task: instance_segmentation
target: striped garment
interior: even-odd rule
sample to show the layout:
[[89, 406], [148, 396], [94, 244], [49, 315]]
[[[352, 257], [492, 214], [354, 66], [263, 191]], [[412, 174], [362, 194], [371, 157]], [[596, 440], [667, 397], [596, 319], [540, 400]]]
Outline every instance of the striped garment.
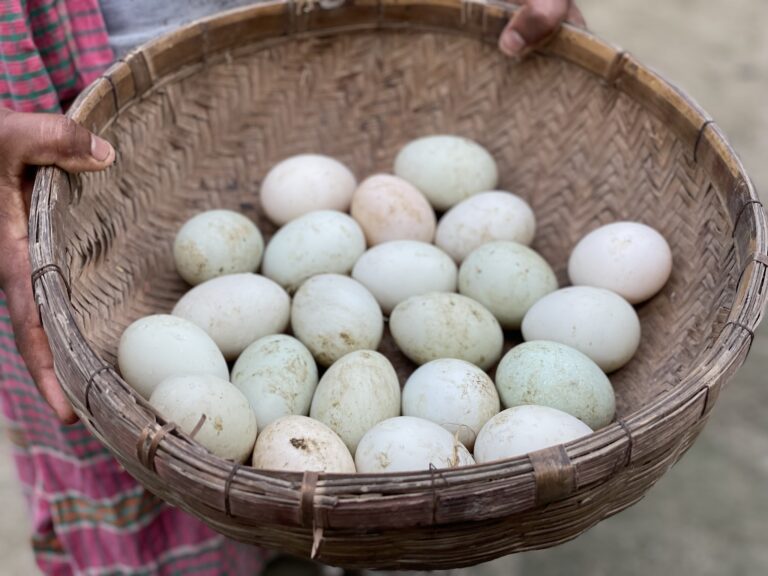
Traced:
[[[64, 575], [252, 575], [260, 573], [266, 552], [253, 547], [238, 544], [212, 531], [200, 521], [160, 501], [140, 486], [82, 426], [61, 427], [36, 389], [16, 349], [4, 295], [0, 291], [0, 397], [5, 427], [14, 445], [14, 458], [31, 516], [33, 549], [38, 566], [45, 574]], [[97, 0], [0, 0], [0, 106], [22, 111], [58, 111], [111, 62], [112, 54]]]

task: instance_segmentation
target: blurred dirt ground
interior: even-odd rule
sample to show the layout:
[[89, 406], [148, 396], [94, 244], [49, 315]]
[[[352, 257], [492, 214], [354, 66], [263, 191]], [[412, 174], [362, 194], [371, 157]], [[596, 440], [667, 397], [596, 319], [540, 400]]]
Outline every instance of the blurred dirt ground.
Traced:
[[[576, 540], [554, 549], [513, 556], [467, 570], [444, 574], [491, 576], [585, 574], [592, 576], [639, 576], [687, 573], [702, 576], [759, 576], [768, 573], [768, 421], [765, 414], [768, 403], [768, 322], [759, 332], [749, 359], [730, 388], [721, 395], [708, 426], [690, 451], [638, 505], [604, 522]], [[630, 51], [692, 95], [716, 119], [742, 157], [757, 186], [768, 194], [768, 98], [768, 2], [762, 0], [615, 0], [579, 0], [593, 31]], [[2, 576], [31, 575], [36, 573], [29, 548], [28, 522], [11, 461], [11, 449], [3, 437], [0, 443], [0, 506], [0, 552]]]

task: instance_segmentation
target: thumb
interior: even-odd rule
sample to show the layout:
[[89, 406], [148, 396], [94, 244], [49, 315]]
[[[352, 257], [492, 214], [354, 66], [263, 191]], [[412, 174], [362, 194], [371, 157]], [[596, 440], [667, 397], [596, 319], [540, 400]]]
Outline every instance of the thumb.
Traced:
[[521, 57], [529, 50], [555, 32], [571, 11], [572, 4], [571, 0], [528, 0], [521, 8], [517, 10], [504, 30], [499, 40], [499, 48], [510, 57]]
[[0, 152], [4, 152], [7, 158], [12, 158], [15, 164], [9, 168], [17, 175], [21, 173], [24, 165], [55, 165], [70, 172], [94, 171], [103, 169], [114, 163], [115, 151], [109, 142], [91, 133], [86, 129], [70, 119], [60, 115], [48, 114], [4, 112], [0, 117], [0, 130], [4, 137], [4, 143], [0, 144]]

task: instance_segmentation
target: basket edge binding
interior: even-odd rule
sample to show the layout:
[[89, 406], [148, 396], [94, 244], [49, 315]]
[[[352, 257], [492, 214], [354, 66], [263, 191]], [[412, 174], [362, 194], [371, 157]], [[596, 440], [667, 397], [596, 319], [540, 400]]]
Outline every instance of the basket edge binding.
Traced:
[[[765, 214], [746, 172], [717, 125], [693, 101], [628, 54], [580, 30], [565, 26], [539, 53], [565, 59], [597, 75], [608, 84], [629, 95], [670, 126], [691, 151], [691, 161], [702, 163], [719, 189], [733, 191], [727, 197], [734, 220], [734, 234], [746, 240], [737, 256], [742, 271], [733, 308], [706, 360], [674, 389], [639, 411], [585, 439], [545, 453], [461, 470], [382, 477], [321, 475], [313, 485], [311, 498], [299, 490], [306, 479], [299, 474], [272, 474], [233, 466], [211, 456], [178, 431], [156, 438], [164, 423], [90, 348], [77, 325], [68, 295], [68, 272], [64, 263], [58, 262], [52, 246], [56, 232], [49, 217], [56, 204], [77, 193], [78, 180], [53, 167], [38, 171], [30, 220], [30, 247], [35, 295], [65, 391], [89, 429], [123, 459], [136, 459], [136, 441], [145, 430], [156, 441], [152, 453], [138, 451], [146, 461], [139, 479], [163, 496], [186, 508], [184, 500], [161, 489], [163, 484], [194, 466], [206, 477], [200, 492], [186, 496], [227, 514], [264, 505], [263, 521], [294, 526], [365, 527], [366, 516], [341, 514], [345, 504], [369, 505], [375, 499], [388, 506], [386, 493], [395, 498], [406, 493], [416, 495], [408, 507], [400, 507], [391, 527], [428, 525], [506, 516], [575, 494], [580, 487], [606, 481], [626, 467], [643, 461], [660, 449], [677, 451], [685, 431], [707, 418], [722, 387], [745, 359], [766, 302], [764, 284], [768, 258]], [[137, 50], [116, 64], [77, 98], [68, 115], [100, 134], [120, 112], [182, 66], [204, 66], [245, 42], [281, 42], [295, 35], [332, 34], [353, 29], [406, 27], [427, 30], [458, 31], [494, 43], [512, 8], [499, 2], [444, 0], [358, 0], [332, 10], [302, 9], [307, 4], [276, 0], [194, 22]], [[489, 510], [470, 502], [462, 490], [473, 485], [493, 494], [512, 490], [520, 498]], [[103, 435], [99, 423], [117, 417], [124, 426], [117, 446]], [[71, 353], [80, 360], [73, 367]]]

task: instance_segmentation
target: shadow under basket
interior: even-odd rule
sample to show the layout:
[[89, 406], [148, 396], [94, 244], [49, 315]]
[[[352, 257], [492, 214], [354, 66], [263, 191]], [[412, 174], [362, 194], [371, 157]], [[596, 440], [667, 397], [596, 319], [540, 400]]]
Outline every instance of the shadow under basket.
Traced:
[[[52, 167], [39, 170], [35, 187], [30, 232], [35, 292], [63, 387], [83, 422], [133, 476], [154, 493], [235, 539], [347, 567], [434, 569], [471, 565], [518, 551], [549, 547], [568, 540], [637, 501], [691, 445], [705, 423], [720, 392], [746, 358], [766, 300], [766, 222], [761, 204], [740, 162], [713, 121], [687, 97], [629, 55], [570, 26], [519, 65], [497, 51], [495, 42], [513, 7], [495, 2], [446, 0], [348, 0], [341, 7], [325, 9], [311, 2], [270, 1], [196, 22], [141, 47], [116, 64], [78, 98], [68, 115], [116, 145], [119, 163], [102, 173], [74, 176]], [[576, 241], [592, 229], [618, 219], [648, 222], [668, 239], [674, 255], [673, 274], [661, 293], [638, 308], [644, 338], [635, 359], [611, 377], [617, 396], [617, 421], [585, 438], [523, 457], [460, 469], [384, 475], [325, 475], [261, 471], [217, 458], [168, 424], [126, 385], [115, 369], [116, 347], [123, 329], [140, 316], [168, 311], [187, 288], [174, 269], [171, 241], [181, 223], [198, 211], [221, 207], [241, 211], [258, 222], [267, 239], [274, 230], [260, 211], [258, 190], [268, 168], [289, 155], [312, 151], [340, 158], [360, 177], [391, 170], [396, 151], [411, 139], [436, 132], [463, 135], [483, 144], [499, 162], [500, 186], [528, 200], [539, 222], [534, 247], [551, 263], [564, 285], [567, 258]], [[414, 368], [394, 352], [390, 353], [402, 379]]]

